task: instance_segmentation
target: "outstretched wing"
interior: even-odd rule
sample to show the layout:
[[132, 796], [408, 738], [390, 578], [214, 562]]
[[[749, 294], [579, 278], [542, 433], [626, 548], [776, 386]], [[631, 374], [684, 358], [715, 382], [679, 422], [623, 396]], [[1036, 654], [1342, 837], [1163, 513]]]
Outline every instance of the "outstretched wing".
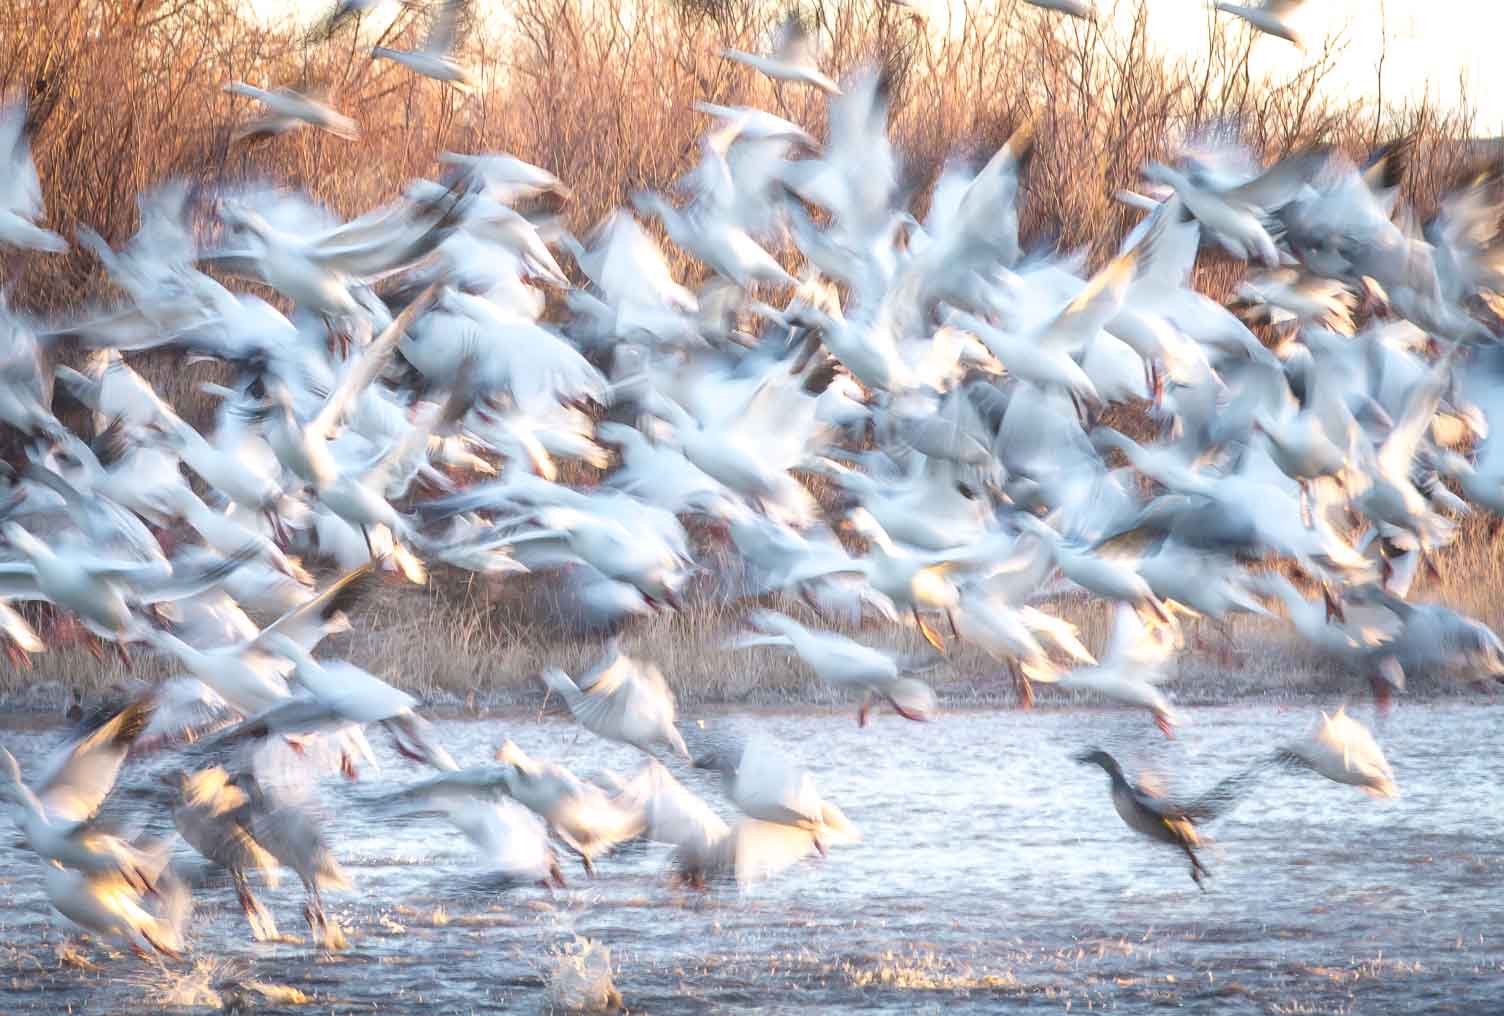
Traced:
[[147, 726], [154, 707], [153, 699], [146, 697], [129, 704], [109, 720], [65, 750], [39, 785], [38, 795], [50, 813], [73, 822], [83, 822], [92, 817], [111, 790], [131, 745]]

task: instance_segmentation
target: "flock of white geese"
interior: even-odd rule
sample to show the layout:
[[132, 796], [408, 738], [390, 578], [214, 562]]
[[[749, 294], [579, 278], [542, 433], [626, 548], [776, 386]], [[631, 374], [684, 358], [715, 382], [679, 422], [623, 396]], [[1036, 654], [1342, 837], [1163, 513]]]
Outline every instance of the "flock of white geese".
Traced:
[[[120, 250], [80, 228], [120, 297], [46, 321], [4, 310], [0, 414], [17, 449], [5, 497], [0, 592], [8, 651], [18, 666], [73, 624], [97, 647], [160, 654], [182, 674], [88, 720], [46, 771], [4, 755], [3, 793], [57, 911], [88, 931], [143, 953], [178, 954], [191, 898], [169, 863], [175, 836], [141, 838], [102, 818], [112, 794], [170, 813], [183, 841], [228, 871], [256, 939], [279, 935], [252, 882], [290, 868], [307, 888], [309, 925], [324, 947], [340, 944], [321, 892], [348, 883], [317, 817], [320, 777], [359, 775], [376, 729], [432, 779], [375, 789], [374, 805], [444, 814], [499, 873], [524, 882], [562, 883], [556, 848], [578, 856], [589, 873], [613, 846], [635, 838], [669, 844], [683, 880], [750, 879], [858, 834], [775, 743], [676, 726], [675, 700], [658, 668], [608, 647], [589, 673], [541, 675], [585, 730], [644, 752], [639, 773], [586, 779], [506, 742], [488, 764], [461, 766], [407, 693], [319, 648], [377, 580], [423, 582], [431, 566], [482, 573], [553, 572], [584, 610], [612, 625], [679, 608], [707, 556], [685, 532], [688, 518], [703, 519], [751, 605], [727, 650], [789, 652], [831, 687], [913, 721], [933, 719], [937, 697], [922, 675], [954, 639], [979, 647], [1013, 673], [1021, 700], [1045, 683], [1141, 711], [1169, 735], [1180, 717], [1159, 686], [1184, 643], [1182, 620], [1283, 612], [1299, 635], [1383, 699], [1421, 672], [1485, 681], [1504, 675], [1504, 646], [1487, 626], [1437, 603], [1410, 601], [1411, 585], [1466, 511], [1504, 513], [1504, 457], [1488, 423], [1503, 416], [1504, 352], [1496, 343], [1504, 269], [1499, 178], [1463, 178], [1424, 225], [1401, 202], [1402, 143], [1355, 164], [1335, 151], [1304, 151], [1264, 167], [1232, 144], [1187, 144], [1172, 163], [1146, 165], [1143, 192], [1118, 195], [1143, 214], [1115, 257], [1090, 275], [1083, 255], [1023, 246], [1017, 225], [1032, 137], [1024, 126], [980, 166], [958, 158], [942, 169], [919, 219], [888, 136], [881, 74], [826, 78], [792, 22], [769, 54], [727, 54], [776, 79], [830, 93], [826, 138], [763, 110], [700, 105], [709, 125], [695, 165], [668, 193], [641, 193], [578, 241], [548, 212], [568, 191], [550, 172], [503, 154], [445, 155], [441, 181], [416, 180], [392, 203], [342, 223], [303, 195], [250, 187], [218, 198], [209, 228], [192, 220], [188, 183], [170, 182], [140, 198], [140, 231]], [[1341, 710], [1269, 758], [1384, 795], [1394, 778], [1370, 732]], [[46, 229], [21, 106], [4, 111], [0, 243], [41, 257], [70, 245]], [[129, 365], [129, 354], [165, 347], [232, 366], [211, 430], [191, 426]], [[1178, 806], [1129, 783], [1112, 757], [1094, 750], [1127, 824], [1186, 852], [1200, 881], [1196, 828], [1237, 790]], [[1049, 605], [1062, 590], [1083, 591], [1116, 611], [1109, 646], [1096, 658]], [[266, 101], [276, 128], [357, 133], [354, 123], [308, 98], [233, 85]], [[1251, 263], [1235, 312], [1193, 288], [1202, 248]], [[826, 627], [868, 632], [877, 621], [918, 628], [935, 652], [902, 657]], [[729, 822], [673, 775], [686, 762], [715, 772], [738, 817]], [[94, 417], [87, 442], [53, 414], [56, 382]], [[696, 289], [676, 277], [650, 222], [706, 274]], [[1149, 424], [1137, 439], [1101, 423], [1105, 409], [1136, 406]], [[84, 348], [76, 370], [44, 356], [62, 339]], [[1250, 317], [1268, 319], [1272, 343], [1249, 330]], [[342, 576], [317, 589], [308, 565]], [[221, 283], [247, 279], [271, 300]]]

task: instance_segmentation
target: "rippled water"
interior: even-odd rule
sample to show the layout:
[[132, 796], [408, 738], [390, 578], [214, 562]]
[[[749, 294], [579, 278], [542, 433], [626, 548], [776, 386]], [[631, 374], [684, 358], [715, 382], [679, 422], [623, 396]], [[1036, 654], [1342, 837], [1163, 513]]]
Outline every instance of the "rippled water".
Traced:
[[[7, 845], [0, 854], [0, 1013], [157, 1012], [162, 990], [198, 963], [207, 980], [251, 977], [296, 987], [313, 998], [312, 1010], [441, 1013], [546, 1011], [552, 957], [578, 933], [608, 945], [625, 1005], [636, 1012], [1000, 1012], [1102, 1008], [1133, 1012], [1173, 1007], [1208, 1013], [1494, 1011], [1504, 998], [1499, 908], [1504, 873], [1495, 708], [1480, 705], [1402, 703], [1379, 734], [1402, 787], [1399, 800], [1379, 801], [1308, 775], [1277, 773], [1242, 806], [1211, 825], [1210, 891], [1197, 891], [1179, 854], [1131, 834], [1112, 810], [1103, 773], [1070, 760], [1093, 743], [1119, 753], [1130, 771], [1158, 771], [1170, 789], [1194, 794], [1254, 755], [1304, 731], [1315, 710], [1243, 706], [1194, 710], [1178, 741], [1166, 743], [1139, 715], [1107, 711], [957, 713], [925, 726], [887, 717], [860, 731], [849, 713], [772, 713], [708, 719], [758, 727], [784, 743], [861, 829], [865, 839], [745, 892], [687, 893], [664, 884], [666, 850], [631, 848], [599, 863], [594, 881], [566, 861], [570, 888], [553, 896], [533, 887], [479, 895], [455, 889], [473, 867], [466, 842], [440, 819], [374, 824], [337, 779], [326, 786], [339, 852], [358, 888], [329, 902], [351, 939], [348, 951], [321, 957], [307, 944], [253, 944], [229, 887], [211, 882], [198, 890], [188, 958], [162, 970], [91, 944], [78, 949], [98, 970], [60, 961], [59, 945], [74, 931], [48, 907], [35, 858]], [[509, 717], [439, 724], [460, 761], [483, 761], [503, 737], [585, 774], [608, 766], [629, 773], [638, 758], [559, 722]], [[301, 891], [294, 880], [261, 894], [285, 931], [301, 931]], [[63, 730], [6, 731], [3, 736], [30, 771]], [[686, 783], [729, 815], [713, 777], [676, 769]], [[372, 780], [411, 781], [422, 774], [385, 753]]]

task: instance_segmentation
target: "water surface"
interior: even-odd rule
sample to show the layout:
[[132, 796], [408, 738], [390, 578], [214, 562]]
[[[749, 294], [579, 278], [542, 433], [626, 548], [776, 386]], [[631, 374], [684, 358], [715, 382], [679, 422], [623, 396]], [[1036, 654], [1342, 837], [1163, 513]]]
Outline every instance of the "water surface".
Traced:
[[[302, 1012], [546, 1012], [555, 953], [580, 934], [611, 948], [617, 986], [630, 1011], [660, 1013], [1159, 1011], [1167, 1007], [1207, 1013], [1482, 1012], [1504, 1003], [1498, 911], [1503, 863], [1495, 709], [1480, 704], [1401, 704], [1380, 733], [1403, 794], [1385, 802], [1306, 774], [1276, 773], [1236, 810], [1211, 825], [1209, 892], [1197, 891], [1181, 855], [1131, 834], [1112, 809], [1103, 772], [1070, 760], [1081, 748], [1099, 744], [1119, 754], [1131, 772], [1155, 771], [1171, 791], [1192, 794], [1307, 727], [1314, 710], [1237, 706], [1193, 710], [1177, 741], [1165, 741], [1139, 714], [1095, 710], [951, 713], [926, 726], [886, 716], [862, 731], [848, 712], [748, 713], [706, 720], [764, 730], [808, 766], [865, 837], [747, 891], [686, 892], [665, 883], [666, 847], [632, 848], [599, 862], [594, 881], [566, 859], [569, 888], [552, 896], [537, 887], [478, 893], [458, 888], [476, 869], [466, 841], [440, 818], [377, 822], [357, 802], [373, 782], [411, 782], [423, 775], [377, 743], [383, 771], [364, 774], [360, 785], [324, 784], [337, 851], [358, 886], [329, 900], [351, 948], [324, 956], [305, 943], [254, 944], [227, 885], [208, 882], [197, 891], [188, 958], [166, 969], [86, 943], [76, 948], [97, 970], [60, 960], [60, 945], [77, 934], [47, 905], [36, 860], [0, 831], [0, 1013], [158, 1012], [162, 988], [198, 964], [205, 981], [253, 978], [294, 986], [314, 999]], [[556, 721], [515, 718], [441, 721], [442, 736], [461, 763], [485, 761], [504, 736], [583, 775], [605, 767], [630, 773], [638, 757]], [[296, 878], [261, 893], [284, 931], [306, 934]], [[64, 729], [0, 731], [30, 774]], [[715, 777], [675, 767], [681, 779], [730, 817]]]

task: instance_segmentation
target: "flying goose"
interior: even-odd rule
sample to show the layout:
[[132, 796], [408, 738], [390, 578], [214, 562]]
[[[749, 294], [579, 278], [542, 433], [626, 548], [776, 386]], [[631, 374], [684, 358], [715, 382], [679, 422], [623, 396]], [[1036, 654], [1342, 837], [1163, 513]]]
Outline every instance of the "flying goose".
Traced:
[[345, 937], [338, 923], [327, 916], [323, 903], [323, 892], [327, 890], [348, 890], [353, 886], [331, 850], [320, 819], [305, 797], [306, 788], [263, 784], [251, 771], [241, 771], [229, 782], [245, 796], [244, 811], [251, 837], [277, 862], [297, 874], [305, 889], [307, 897], [303, 915], [324, 950], [344, 949]]
[[1219, 0], [1215, 4], [1216, 10], [1233, 15], [1243, 20], [1253, 27], [1256, 31], [1289, 41], [1302, 51], [1306, 49], [1305, 37], [1290, 23], [1290, 16], [1302, 7], [1304, 0], [1262, 0], [1256, 5], [1237, 4]]
[[248, 877], [250, 872], [260, 871], [269, 885], [275, 887], [278, 881], [278, 861], [259, 844], [252, 833], [248, 797], [221, 766], [212, 766], [193, 772], [174, 770], [163, 775], [163, 782], [176, 793], [173, 814], [175, 826], [186, 842], [207, 859], [225, 868], [231, 875], [239, 904], [244, 912], [256, 941], [276, 941], [279, 935], [272, 913], [254, 896]]
[[24, 782], [19, 764], [7, 749], [0, 748], [4, 779], [0, 781], [0, 794], [16, 807], [15, 817], [28, 845], [42, 860], [92, 875], [114, 875], [141, 893], [149, 891], [156, 871], [136, 846], [96, 824], [95, 816], [113, 789], [129, 748], [145, 728], [154, 707], [149, 697], [130, 704], [105, 723], [59, 753], [48, 772], [34, 789]]
[[27, 117], [25, 104], [9, 100], [0, 109], [0, 156], [4, 161], [4, 185], [0, 187], [0, 245], [17, 249], [60, 253], [68, 250], [68, 245], [62, 237], [35, 224], [44, 212], [42, 192], [27, 136]]
[[791, 12], [779, 26], [772, 38], [768, 55], [746, 53], [729, 48], [721, 50], [721, 57], [752, 67], [776, 82], [790, 81], [809, 84], [831, 95], [841, 95], [840, 87], [818, 68], [813, 38], [796, 13]]
[[730, 825], [656, 762], [649, 762], [621, 787], [617, 795], [646, 816], [645, 839], [674, 846], [673, 875], [676, 881], [700, 890], [719, 880], [732, 880], [743, 889], [816, 852], [808, 833], [789, 825], [744, 818]]
[[1024, 0], [1029, 4], [1038, 8], [1060, 12], [1073, 17], [1092, 22], [1097, 21], [1097, 13], [1090, 0]]
[[[1152, 715], [1155, 723], [1166, 737], [1174, 737], [1173, 728], [1181, 719], [1157, 685], [1169, 677], [1168, 666], [1180, 644], [1174, 632], [1162, 627], [1148, 628], [1128, 604], [1119, 604], [1109, 642], [1098, 663], [1076, 669], [1055, 678], [1054, 685], [1064, 690], [1092, 692], [1123, 705], [1147, 709]], [[1046, 680], [1046, 676], [1035, 674], [1034, 681]]]
[[53, 863], [45, 867], [44, 887], [50, 903], [64, 918], [105, 940], [126, 944], [140, 957], [147, 958], [160, 954], [172, 959], [180, 958], [184, 950], [183, 929], [193, 902], [187, 888], [169, 874], [167, 868], [171, 855], [171, 843], [160, 842], [139, 850], [155, 893], [149, 899], [136, 885], [115, 871], [89, 872]]
[[366, 565], [354, 570], [329, 585], [325, 590], [287, 610], [275, 621], [238, 643], [210, 648], [191, 645], [170, 632], [152, 631], [145, 636], [156, 651], [172, 656], [182, 666], [221, 696], [229, 706], [248, 718], [280, 704], [291, 695], [286, 678], [294, 664], [283, 655], [289, 642], [311, 648], [333, 631], [348, 627], [344, 614], [370, 591], [375, 575], [373, 567]]
[[937, 664], [939, 658], [928, 658], [921, 661], [901, 660], [892, 654], [866, 646], [833, 632], [812, 631], [782, 614], [768, 610], [758, 610], [749, 615], [748, 622], [758, 632], [733, 639], [731, 646], [738, 649], [762, 645], [788, 647], [832, 688], [860, 690], [862, 697], [858, 712], [858, 725], [866, 725], [875, 698], [886, 701], [905, 719], [922, 722], [934, 718], [938, 705], [934, 691], [912, 674]]
[[216, 585], [242, 564], [256, 556], [258, 551], [248, 547], [203, 568], [175, 570], [165, 562], [120, 561], [96, 558], [69, 547], [50, 547], [14, 521], [6, 521], [0, 528], [9, 544], [26, 558], [23, 562], [0, 563], [0, 596], [23, 600], [46, 600], [75, 612], [96, 633], [112, 639], [142, 637], [149, 627], [138, 612], [152, 605], [189, 597]]
[[1204, 892], [1203, 878], [1210, 874], [1197, 855], [1197, 849], [1204, 843], [1196, 827], [1198, 816], [1129, 782], [1117, 761], [1105, 751], [1095, 749], [1076, 756], [1076, 762], [1099, 765], [1109, 776], [1112, 803], [1119, 816], [1134, 831], [1160, 842], [1174, 846], [1183, 852], [1190, 861], [1192, 879]]
[[294, 665], [288, 677], [304, 687], [321, 703], [350, 722], [357, 724], [379, 723], [390, 735], [397, 751], [406, 758], [445, 771], [455, 771], [459, 768], [446, 749], [437, 741], [431, 724], [416, 711], [417, 700], [361, 668], [342, 660], [317, 661], [302, 643], [279, 632], [269, 632], [258, 637], [259, 644], [282, 655]]
[[689, 758], [689, 751], [675, 726], [675, 705], [673, 693], [662, 673], [656, 666], [632, 658], [622, 653], [618, 641], [612, 638], [601, 658], [577, 679], [557, 668], [547, 668], [542, 673], [542, 679], [549, 690], [560, 695], [577, 721], [597, 736], [631, 745], [651, 756], [656, 745], [664, 745], [680, 756]]
[[463, 90], [472, 86], [468, 71], [454, 59], [453, 52], [455, 47], [459, 20], [468, 0], [443, 0], [436, 13], [429, 31], [421, 48], [414, 51], [405, 51], [379, 46], [372, 48], [372, 58], [393, 60], [423, 76], [448, 83]]
[[594, 858], [639, 835], [643, 827], [643, 816], [614, 801], [600, 787], [581, 781], [559, 765], [533, 759], [509, 739], [496, 751], [496, 758], [508, 766], [498, 780], [507, 795], [536, 814], [547, 823], [553, 835], [579, 856], [587, 873], [594, 875]]
[[346, 140], [353, 140], [360, 134], [356, 122], [320, 101], [287, 87], [280, 87], [269, 91], [236, 80], [226, 85], [224, 91], [254, 99], [262, 104], [266, 111], [262, 116], [247, 122], [238, 128], [235, 135], [237, 141], [250, 137], [273, 136], [308, 126], [324, 131]]
[[803, 833], [823, 857], [829, 845], [857, 840], [861, 835], [837, 807], [820, 796], [811, 774], [795, 763], [773, 744], [759, 735], [716, 747], [692, 760], [696, 768], [717, 770], [721, 775], [723, 787], [729, 799], [747, 816], [758, 821], [790, 827]]
[[[1326, 152], [1312, 151], [1295, 154], [1253, 176], [1219, 171], [1216, 165], [1194, 158], [1184, 171], [1153, 162], [1144, 169], [1145, 178], [1172, 188], [1189, 216], [1193, 216], [1231, 256], [1246, 260], [1260, 259], [1269, 269], [1279, 268], [1283, 260], [1271, 234], [1269, 217], [1295, 199], [1307, 182], [1326, 164]], [[1222, 150], [1210, 154], [1226, 165], [1237, 152]]]
[[1355, 786], [1376, 797], [1396, 797], [1398, 793], [1393, 771], [1376, 741], [1366, 727], [1346, 713], [1346, 706], [1341, 706], [1331, 715], [1323, 711], [1320, 719], [1304, 738], [1278, 751], [1278, 758], [1286, 764], [1307, 768], [1337, 783]]

